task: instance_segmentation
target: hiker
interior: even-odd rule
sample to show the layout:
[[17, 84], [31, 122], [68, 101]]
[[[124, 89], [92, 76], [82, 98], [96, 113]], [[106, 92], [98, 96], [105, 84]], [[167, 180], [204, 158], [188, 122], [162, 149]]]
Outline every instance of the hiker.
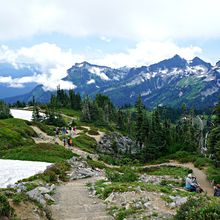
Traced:
[[69, 148], [71, 145], [70, 140], [72, 140], [68, 137], [67, 142]]
[[62, 129], [62, 135], [65, 135], [66, 133], [66, 128], [64, 126]]
[[69, 138], [69, 145], [71, 148], [72, 144], [72, 138]]
[[216, 184], [216, 186], [214, 186], [214, 196], [219, 197], [220, 197], [220, 184]]
[[194, 181], [193, 183], [193, 177], [191, 173], [189, 174], [188, 175], [185, 182], [185, 189], [191, 192], [196, 192], [197, 185]]
[[203, 189], [202, 189], [197, 181], [196, 177], [194, 176], [192, 176], [192, 182], [196, 188], [196, 192], [199, 193], [203, 192]]
[[75, 136], [76, 134], [76, 125], [73, 129]]
[[64, 136], [63, 142], [65, 148], [66, 145], [66, 138]]

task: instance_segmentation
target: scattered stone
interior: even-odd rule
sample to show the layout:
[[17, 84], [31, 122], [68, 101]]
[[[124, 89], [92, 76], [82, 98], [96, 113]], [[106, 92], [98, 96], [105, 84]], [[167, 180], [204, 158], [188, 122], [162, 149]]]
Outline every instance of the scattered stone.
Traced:
[[187, 197], [175, 196], [169, 196], [169, 198], [174, 202], [169, 203], [169, 207], [173, 208], [178, 207], [187, 202]]
[[105, 200], [105, 202], [107, 202], [111, 203], [113, 200], [115, 196], [114, 192], [112, 192]]
[[162, 176], [150, 175], [145, 174], [141, 175], [139, 179], [144, 182], [146, 183], [150, 183], [159, 184], [163, 181], [173, 181], [179, 183], [183, 182], [182, 181], [182, 179], [180, 178], [174, 178], [170, 176], [164, 175], [166, 176]]

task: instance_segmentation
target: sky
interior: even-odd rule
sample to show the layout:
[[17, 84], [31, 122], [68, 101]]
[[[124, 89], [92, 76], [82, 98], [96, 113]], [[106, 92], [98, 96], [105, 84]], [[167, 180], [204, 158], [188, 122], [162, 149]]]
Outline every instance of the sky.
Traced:
[[[66, 70], [72, 66], [77, 62], [87, 61], [94, 64], [110, 66], [115, 68], [120, 67], [127, 66], [131, 67], [136, 66], [148, 65], [179, 54], [180, 56], [189, 60], [196, 56], [198, 56], [214, 65], [220, 58], [220, 15], [219, 11], [220, 5], [220, 0], [112, 0], [110, 1], [104, 0], [14, 0], [6, 1], [0, 0], [1, 5], [0, 10], [0, 62], [8, 62], [14, 65], [17, 63], [36, 63], [41, 67], [42, 75], [29, 78], [25, 81], [36, 81], [38, 77], [38, 83], [45, 83], [45, 79], [49, 79], [54, 83], [64, 83], [60, 81], [66, 74]], [[7, 80], [0, 76], [0, 83]]]

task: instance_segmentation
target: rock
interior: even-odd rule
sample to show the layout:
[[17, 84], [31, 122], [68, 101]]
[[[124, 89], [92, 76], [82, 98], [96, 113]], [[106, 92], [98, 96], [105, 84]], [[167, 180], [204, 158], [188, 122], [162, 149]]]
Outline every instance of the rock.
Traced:
[[50, 194], [46, 194], [45, 193], [44, 198], [49, 201], [55, 202], [55, 201], [52, 196], [48, 195]]
[[145, 202], [143, 206], [146, 208], [149, 208], [150, 206], [150, 202]]
[[[98, 144], [98, 150], [103, 153], [111, 154], [120, 153], [129, 153], [130, 150], [131, 152], [132, 153], [136, 153], [135, 142], [130, 139], [129, 137], [123, 136], [120, 134], [116, 132], [112, 132], [109, 134], [105, 134], [102, 138]], [[114, 148], [112, 147], [114, 143], [117, 146]]]
[[171, 207], [171, 208], [180, 206], [185, 203], [187, 202], [187, 197], [175, 196], [169, 196], [169, 197], [173, 202], [168, 205]]
[[105, 202], [107, 202], [111, 203], [113, 200], [115, 196], [113, 192], [105, 199]]
[[142, 191], [140, 186], [137, 186], [136, 189], [137, 192], [141, 193]]
[[127, 210], [131, 208], [129, 207], [131, 207], [129, 203], [128, 202], [125, 206], [126, 211]]
[[49, 189], [45, 187], [36, 187], [38, 188], [34, 188], [37, 189], [41, 194], [45, 194], [50, 193], [50, 189]]
[[142, 209], [143, 207], [142, 203], [139, 201], [135, 203], [134, 206], [136, 209]]

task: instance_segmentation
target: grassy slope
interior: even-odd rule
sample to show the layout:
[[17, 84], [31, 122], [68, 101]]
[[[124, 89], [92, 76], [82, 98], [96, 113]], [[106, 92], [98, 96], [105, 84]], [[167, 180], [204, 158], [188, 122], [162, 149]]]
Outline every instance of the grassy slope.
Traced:
[[73, 156], [73, 153], [69, 150], [66, 149], [61, 146], [50, 144], [35, 144], [31, 137], [36, 136], [36, 134], [32, 128], [27, 125], [31, 123], [29, 123], [19, 119], [15, 119], [11, 118], [13, 119], [0, 120], [0, 158], [9, 159], [23, 160], [38, 161], [55, 163], [56, 162], [60, 162], [70, 158]]
[[68, 150], [63, 147], [58, 145], [48, 144], [35, 144], [37, 145], [25, 146], [14, 149], [11, 149], [4, 152], [2, 158], [7, 159], [23, 160], [38, 161], [50, 162], [52, 163], [64, 161], [64, 160], [69, 159], [73, 156], [73, 153], [69, 150]]
[[79, 136], [73, 139], [73, 146], [76, 146], [87, 152], [92, 153], [96, 152], [95, 151], [96, 145], [97, 144], [95, 139], [86, 135], [87, 134], [80, 134]]
[[[15, 119], [11, 118], [13, 119], [0, 120], [0, 150], [10, 149], [26, 145], [30, 145], [34, 143], [33, 138], [32, 140], [31, 136], [36, 136], [36, 134], [33, 130], [33, 129], [28, 126], [25, 121], [19, 119]], [[0, 155], [1, 157], [1, 153]]]

